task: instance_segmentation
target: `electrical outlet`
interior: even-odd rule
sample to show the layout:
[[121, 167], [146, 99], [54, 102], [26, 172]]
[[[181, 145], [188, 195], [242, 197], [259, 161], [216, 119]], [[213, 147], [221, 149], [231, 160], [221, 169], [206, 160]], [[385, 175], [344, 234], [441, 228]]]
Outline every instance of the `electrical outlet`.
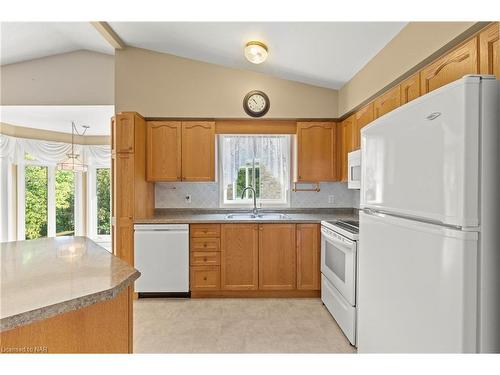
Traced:
[[191, 204], [192, 202], [191, 197], [192, 196], [188, 194], [188, 195], [185, 196], [185, 201], [186, 203]]
[[334, 202], [334, 197], [333, 195], [329, 195], [328, 198], [328, 202], [329, 204], [333, 204]]

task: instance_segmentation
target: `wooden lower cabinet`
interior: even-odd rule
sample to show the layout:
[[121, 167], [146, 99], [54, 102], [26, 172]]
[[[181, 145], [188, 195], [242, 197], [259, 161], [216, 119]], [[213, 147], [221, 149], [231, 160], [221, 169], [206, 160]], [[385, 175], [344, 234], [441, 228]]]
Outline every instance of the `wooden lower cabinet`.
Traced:
[[259, 224], [259, 289], [264, 290], [291, 290], [296, 289], [296, 265], [295, 242], [295, 224]]
[[[320, 225], [315, 223], [302, 224], [284, 223], [268, 224], [246, 223], [229, 223], [227, 224], [191, 224], [190, 229], [190, 288], [192, 297], [269, 297], [273, 298], [288, 297], [320, 297]], [[214, 237], [202, 237], [209, 234]], [[216, 237], [220, 232], [220, 238]]]
[[320, 224], [297, 224], [296, 229], [296, 248], [297, 270], [297, 289], [302, 290], [320, 290]]
[[226, 290], [254, 290], [258, 289], [258, 269], [259, 265], [258, 260], [259, 253], [258, 246], [258, 224], [223, 224], [221, 227], [221, 289]]
[[190, 266], [190, 280], [191, 290], [202, 290], [211, 291], [220, 289], [220, 266]]

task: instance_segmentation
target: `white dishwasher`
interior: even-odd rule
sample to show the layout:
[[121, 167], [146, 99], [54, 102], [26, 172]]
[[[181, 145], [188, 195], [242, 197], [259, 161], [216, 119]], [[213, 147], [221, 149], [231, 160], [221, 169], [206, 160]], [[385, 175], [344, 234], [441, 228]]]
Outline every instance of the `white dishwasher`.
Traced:
[[139, 293], [140, 297], [168, 295], [175, 296], [189, 295], [189, 228], [188, 224], [135, 224], [134, 247], [135, 268], [142, 273], [135, 283], [135, 292]]

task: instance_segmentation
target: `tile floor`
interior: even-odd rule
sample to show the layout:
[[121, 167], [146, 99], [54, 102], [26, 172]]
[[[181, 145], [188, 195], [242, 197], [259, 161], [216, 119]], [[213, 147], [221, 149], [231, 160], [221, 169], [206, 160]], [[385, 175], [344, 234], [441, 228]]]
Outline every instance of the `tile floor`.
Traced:
[[332, 317], [323, 305], [320, 299], [141, 299], [134, 302], [134, 352], [141, 353], [353, 353], [357, 351], [349, 343]]

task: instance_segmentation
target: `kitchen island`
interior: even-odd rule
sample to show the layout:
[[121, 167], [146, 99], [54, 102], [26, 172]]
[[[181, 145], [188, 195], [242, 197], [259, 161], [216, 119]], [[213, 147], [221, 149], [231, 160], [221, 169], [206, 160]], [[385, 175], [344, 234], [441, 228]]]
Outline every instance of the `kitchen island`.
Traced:
[[0, 352], [5, 353], [128, 353], [132, 352], [132, 294], [133, 282], [140, 276], [139, 272], [86, 237], [58, 237], [5, 243], [1, 244], [0, 320]]

